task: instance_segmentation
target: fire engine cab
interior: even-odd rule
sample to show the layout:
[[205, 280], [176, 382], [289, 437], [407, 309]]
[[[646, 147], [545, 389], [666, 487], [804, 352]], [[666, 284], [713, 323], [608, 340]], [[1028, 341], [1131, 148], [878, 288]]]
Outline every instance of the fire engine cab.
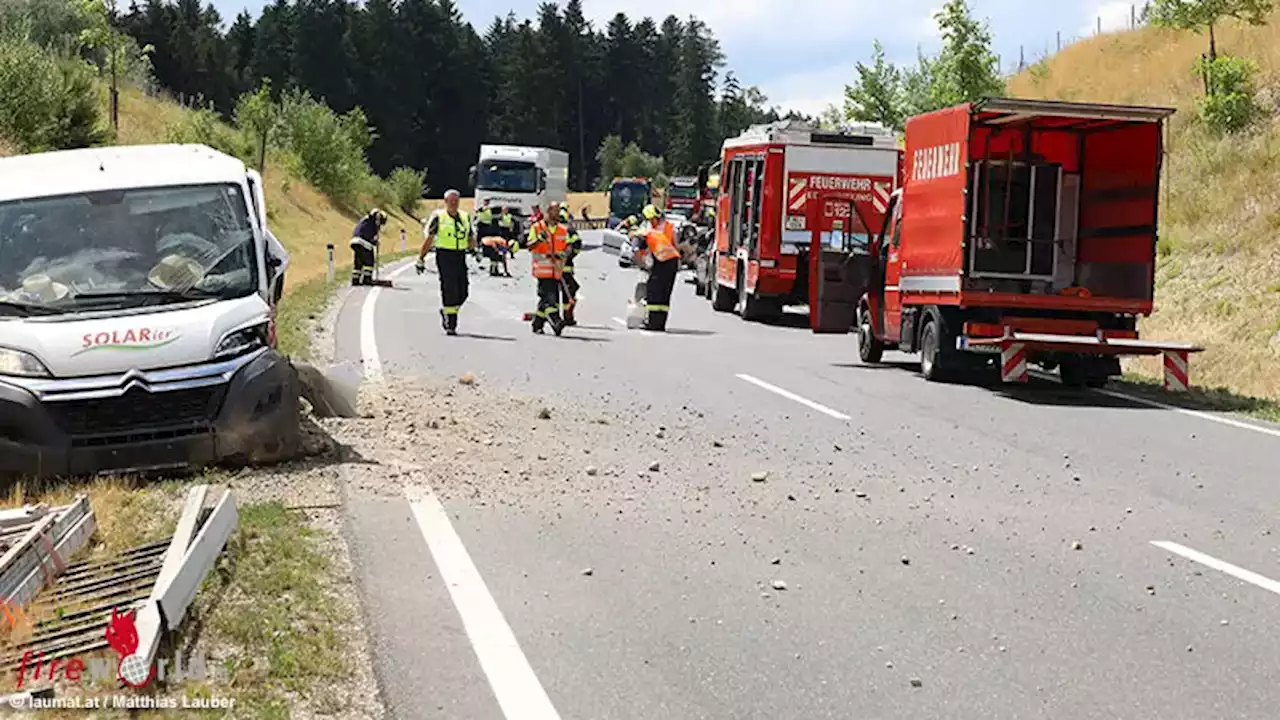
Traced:
[[[896, 136], [890, 129], [875, 123], [856, 124], [839, 132], [825, 131], [797, 121], [782, 121], [751, 127], [737, 137], [726, 140], [722, 150], [720, 191], [716, 208], [716, 244], [712, 261], [716, 276], [708, 294], [716, 311], [735, 311], [746, 320], [781, 316], [784, 306], [810, 304], [810, 239], [815, 229], [831, 242], [857, 245], [866, 252], [871, 233], [880, 228], [890, 197], [900, 181], [901, 153]], [[820, 202], [818, 196], [837, 189], [854, 203], [828, 202], [821, 214], [811, 213], [808, 204]]]

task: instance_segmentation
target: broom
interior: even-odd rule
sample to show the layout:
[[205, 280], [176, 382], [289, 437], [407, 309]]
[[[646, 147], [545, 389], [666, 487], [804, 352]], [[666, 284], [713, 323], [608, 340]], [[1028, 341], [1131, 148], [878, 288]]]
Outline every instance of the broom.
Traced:
[[373, 285], [380, 287], [387, 287], [389, 288], [393, 286], [391, 280], [384, 280], [379, 278], [380, 268], [380, 245], [375, 245], [374, 249], [375, 255], [375, 261], [373, 271], [374, 272]]

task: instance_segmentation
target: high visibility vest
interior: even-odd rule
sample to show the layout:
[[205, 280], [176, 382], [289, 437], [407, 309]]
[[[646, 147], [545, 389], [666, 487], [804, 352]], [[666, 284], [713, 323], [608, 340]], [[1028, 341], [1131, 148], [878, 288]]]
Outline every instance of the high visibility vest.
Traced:
[[530, 229], [528, 247], [532, 257], [532, 268], [534, 276], [541, 279], [556, 278], [562, 277], [563, 262], [568, 248], [568, 229], [563, 225], [551, 226], [544, 222], [539, 222]]
[[646, 242], [648, 249], [653, 255], [657, 262], [665, 262], [679, 257], [680, 253], [676, 244], [674, 226], [669, 222], [664, 221], [661, 226], [651, 228], [646, 234]]
[[476, 222], [479, 224], [491, 224], [493, 220], [492, 211], [491, 209], [486, 207], [476, 212]]
[[498, 223], [501, 228], [506, 229], [510, 229], [514, 227], [514, 217], [509, 214], [504, 214], [499, 217]]
[[468, 215], [460, 210], [456, 219], [450, 216], [447, 211], [441, 211], [437, 214], [438, 224], [435, 246], [437, 249], [452, 250], [466, 250], [469, 246], [470, 227]]

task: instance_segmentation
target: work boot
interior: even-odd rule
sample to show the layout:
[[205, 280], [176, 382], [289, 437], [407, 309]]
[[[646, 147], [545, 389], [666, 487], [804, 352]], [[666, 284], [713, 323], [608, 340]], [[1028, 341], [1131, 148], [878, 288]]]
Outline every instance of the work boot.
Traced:
[[442, 308], [439, 312], [441, 319], [442, 329], [449, 333], [450, 328], [449, 315], [448, 316]]
[[458, 314], [447, 315], [448, 320], [446, 330], [447, 335], [453, 336], [457, 336]]
[[532, 332], [535, 334], [544, 334], [544, 324], [537, 322], [532, 323]]
[[549, 319], [553, 330], [556, 336], [561, 336], [564, 328], [565, 324], [558, 314], [556, 315], [552, 315]]

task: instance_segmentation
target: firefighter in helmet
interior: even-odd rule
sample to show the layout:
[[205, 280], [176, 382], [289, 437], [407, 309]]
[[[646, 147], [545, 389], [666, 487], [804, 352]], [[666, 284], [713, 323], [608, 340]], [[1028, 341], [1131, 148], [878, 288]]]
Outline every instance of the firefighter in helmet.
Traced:
[[366, 216], [362, 217], [355, 227], [349, 245], [353, 252], [353, 264], [351, 282], [352, 286], [373, 284], [374, 267], [376, 263], [375, 251], [379, 241], [379, 233], [388, 220], [387, 214], [379, 209], [374, 208]]
[[550, 323], [556, 335], [561, 335], [565, 324], [561, 315], [565, 260], [569, 251], [569, 231], [567, 225], [560, 222], [560, 208], [558, 203], [552, 201], [541, 221], [533, 223], [524, 244], [532, 256], [532, 270], [537, 282], [538, 305], [532, 321], [532, 332], [542, 335], [546, 324]]
[[665, 218], [662, 212], [657, 206], [650, 204], [644, 208], [643, 214], [648, 222], [642, 236], [644, 243], [637, 254], [641, 257], [646, 253], [653, 257], [646, 292], [646, 329], [654, 331], [665, 331], [670, 307], [670, 302], [679, 270], [681, 255], [677, 246], [675, 226]]
[[568, 229], [568, 247], [563, 269], [564, 287], [567, 297], [567, 301], [564, 314], [564, 325], [569, 326], [578, 325], [575, 316], [576, 298], [580, 287], [575, 275], [574, 261], [581, 251], [581, 238], [578, 232], [570, 223], [572, 215], [568, 208], [562, 206], [560, 210], [561, 223]]

